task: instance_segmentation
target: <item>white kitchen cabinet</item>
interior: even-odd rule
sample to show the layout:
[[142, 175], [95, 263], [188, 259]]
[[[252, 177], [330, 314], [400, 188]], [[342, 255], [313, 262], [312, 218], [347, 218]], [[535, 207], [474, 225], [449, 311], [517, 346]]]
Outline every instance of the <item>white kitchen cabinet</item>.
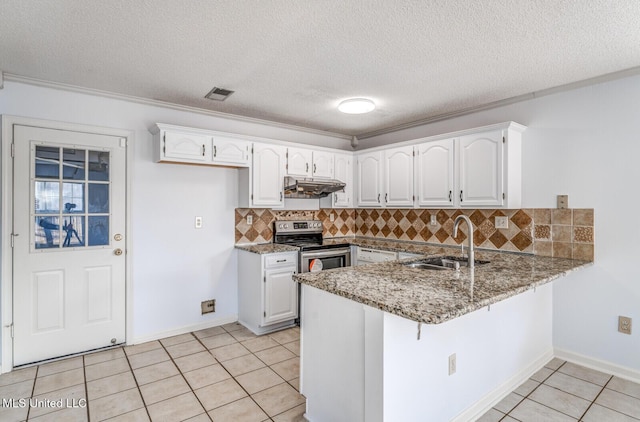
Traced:
[[335, 208], [349, 208], [353, 207], [353, 155], [349, 154], [335, 154], [334, 163], [334, 169], [335, 179], [345, 183], [344, 191], [335, 192], [332, 196], [332, 206]]
[[456, 202], [454, 201], [455, 189], [455, 172], [455, 156], [454, 139], [443, 140], [427, 142], [416, 146], [416, 187], [417, 205], [420, 207], [453, 207]]
[[209, 164], [212, 162], [212, 136], [203, 132], [191, 131], [185, 129], [157, 127], [157, 131], [154, 135], [154, 144], [155, 160], [159, 162], [177, 162], [186, 163]]
[[504, 168], [503, 153], [503, 142], [507, 142], [503, 135], [503, 131], [497, 130], [491, 132], [462, 136], [459, 141], [459, 162], [460, 166], [459, 195], [460, 205], [477, 207], [490, 206], [502, 207], [506, 194], [503, 188], [503, 172]]
[[383, 154], [381, 151], [360, 154], [356, 156], [356, 206], [361, 207], [383, 207], [382, 197], [383, 177], [384, 168], [383, 163]]
[[413, 146], [407, 146], [403, 147], [389, 149], [384, 151], [384, 170], [383, 181], [384, 205], [387, 207], [413, 207], [414, 203], [414, 169]]
[[213, 136], [213, 148], [212, 161], [214, 164], [246, 167], [250, 165], [250, 143], [246, 141], [239, 139], [220, 136]]
[[247, 140], [231, 135], [225, 135], [214, 131], [162, 124], [158, 123], [151, 130], [153, 136], [154, 158], [156, 162], [165, 162], [210, 165], [237, 167], [250, 167], [250, 144]]
[[284, 165], [286, 149], [284, 147], [277, 145], [253, 143], [253, 151], [251, 179], [251, 197], [250, 206], [255, 207], [282, 207], [284, 204], [283, 190], [284, 176]]
[[257, 254], [239, 249], [238, 262], [238, 318], [239, 322], [256, 334], [260, 335], [286, 327], [295, 325], [295, 321], [298, 316], [298, 284], [291, 278], [297, 271], [297, 252], [288, 252], [268, 254]]
[[333, 153], [300, 148], [287, 148], [286, 175], [293, 176], [311, 178], [333, 178], [334, 172]]
[[297, 148], [287, 148], [286, 163], [286, 174], [290, 176], [307, 177], [311, 177], [312, 173], [312, 166], [313, 154], [312, 150]]

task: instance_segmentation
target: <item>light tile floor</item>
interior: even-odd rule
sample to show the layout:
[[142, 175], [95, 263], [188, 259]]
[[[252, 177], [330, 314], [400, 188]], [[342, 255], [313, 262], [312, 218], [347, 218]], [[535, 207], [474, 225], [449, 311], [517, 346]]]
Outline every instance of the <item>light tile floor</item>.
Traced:
[[515, 421], [528, 422], [582, 421], [587, 422], [640, 422], [640, 384], [635, 383], [613, 376], [558, 359], [553, 359], [540, 370], [481, 417], [477, 422], [511, 422]]
[[[306, 400], [299, 392], [299, 328], [294, 328], [258, 337], [237, 323], [222, 326], [132, 346], [121, 347], [17, 370], [0, 376], [0, 399], [15, 399], [34, 398], [39, 403], [61, 404], [62, 408], [54, 406], [20, 407], [18, 400], [13, 407], [0, 401], [0, 421], [66, 421], [191, 421], [275, 422], [302, 421]], [[80, 407], [84, 399], [89, 405]]]

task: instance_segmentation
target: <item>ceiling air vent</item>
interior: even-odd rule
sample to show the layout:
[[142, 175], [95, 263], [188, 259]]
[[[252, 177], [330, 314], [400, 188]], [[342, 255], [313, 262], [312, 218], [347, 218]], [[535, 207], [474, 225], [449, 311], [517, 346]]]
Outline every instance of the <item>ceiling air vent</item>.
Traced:
[[227, 98], [232, 94], [235, 92], [233, 91], [216, 87], [214, 87], [209, 93], [205, 95], [205, 98], [207, 98], [211, 100], [222, 101], [223, 101]]

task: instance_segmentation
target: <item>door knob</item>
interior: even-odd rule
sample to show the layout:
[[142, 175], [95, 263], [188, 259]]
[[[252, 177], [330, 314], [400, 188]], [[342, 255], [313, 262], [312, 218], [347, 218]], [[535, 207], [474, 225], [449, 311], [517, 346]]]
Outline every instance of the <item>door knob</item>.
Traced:
[[121, 241], [123, 237], [121, 234], [115, 234], [114, 236], [114, 240], [119, 241]]
[[117, 257], [118, 256], [122, 255], [123, 252], [122, 249], [118, 248], [116, 249], [115, 249], [114, 253]]

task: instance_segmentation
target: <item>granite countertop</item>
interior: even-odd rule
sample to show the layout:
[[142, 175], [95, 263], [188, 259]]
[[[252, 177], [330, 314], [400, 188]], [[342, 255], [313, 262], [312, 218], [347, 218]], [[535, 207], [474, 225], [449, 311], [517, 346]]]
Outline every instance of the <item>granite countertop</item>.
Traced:
[[[476, 265], [473, 274], [464, 266], [459, 271], [449, 270], [441, 271], [416, 269], [405, 266], [400, 262], [412, 262], [421, 258], [415, 258], [336, 269], [294, 275], [294, 279], [300, 283], [315, 287], [414, 321], [430, 324], [442, 323], [547, 283], [581, 268], [589, 266], [592, 262], [500, 252], [476, 250], [476, 259], [489, 260], [488, 264]], [[399, 242], [356, 238], [343, 243], [375, 248], [431, 255], [460, 255], [460, 250], [456, 248]]]
[[266, 243], [261, 244], [255, 244], [235, 245], [236, 249], [244, 250], [252, 253], [261, 254], [266, 254], [288, 252], [298, 252], [300, 248], [292, 246], [282, 244]]

